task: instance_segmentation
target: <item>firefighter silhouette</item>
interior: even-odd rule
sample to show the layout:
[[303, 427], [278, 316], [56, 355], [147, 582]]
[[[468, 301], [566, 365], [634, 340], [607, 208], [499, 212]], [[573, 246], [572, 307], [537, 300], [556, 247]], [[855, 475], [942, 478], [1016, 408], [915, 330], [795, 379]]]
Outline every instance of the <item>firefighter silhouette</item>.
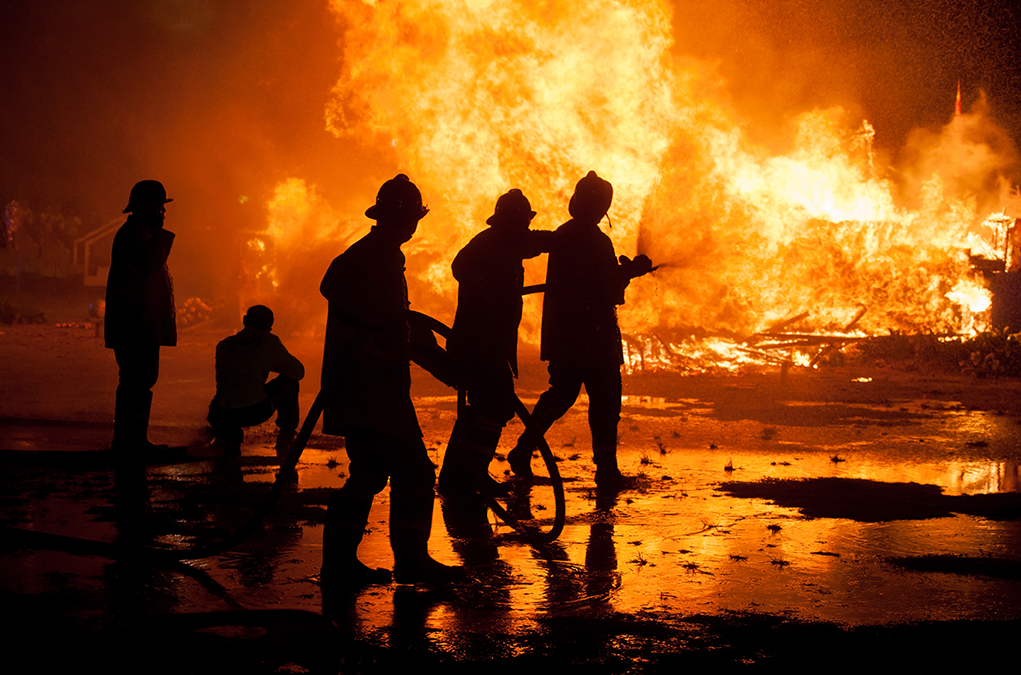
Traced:
[[446, 494], [472, 490], [480, 478], [492, 484], [487, 468], [497, 448], [503, 428], [515, 413], [514, 379], [517, 375], [517, 333], [522, 314], [522, 293], [525, 277], [522, 261], [549, 251], [555, 233], [528, 229], [536, 214], [520, 189], [512, 189], [498, 199], [493, 214], [486, 222], [491, 226], [477, 235], [457, 254], [452, 264], [453, 275], [458, 282], [458, 303], [451, 336], [446, 347], [453, 357], [464, 363], [464, 384], [468, 405], [460, 411], [449, 441], [439, 479], [439, 490]]
[[370, 583], [388, 583], [391, 571], [366, 565], [356, 557], [375, 495], [390, 483], [390, 541], [394, 561], [393, 578], [400, 583], [446, 583], [463, 577], [463, 568], [441, 564], [428, 553], [434, 499], [435, 469], [427, 454], [410, 393], [411, 332], [408, 322], [409, 305], [401, 246], [412, 238], [419, 222], [427, 213], [419, 189], [402, 173], [381, 186], [375, 203], [365, 214], [376, 222], [370, 231], [332, 262], [319, 288], [329, 303], [322, 381], [324, 400], [323, 433], [344, 436], [350, 462], [348, 478], [341, 489], [330, 496], [324, 533], [322, 574], [323, 588], [352, 587]]
[[572, 407], [584, 385], [589, 398], [589, 418], [597, 487], [610, 490], [623, 489], [630, 484], [617, 465], [617, 427], [620, 417], [622, 385], [620, 367], [623, 363], [622, 343], [615, 308], [625, 302], [624, 293], [631, 279], [651, 272], [652, 264], [648, 257], [639, 254], [633, 261], [625, 256], [616, 257], [611, 240], [598, 227], [612, 203], [613, 187], [591, 170], [577, 185], [569, 204], [571, 219], [556, 230], [549, 256], [542, 315], [541, 359], [548, 362], [549, 389], [541, 395], [532, 413], [532, 423], [507, 457], [512, 469], [519, 477], [530, 478], [532, 473], [530, 465], [538, 434], [542, 434]]

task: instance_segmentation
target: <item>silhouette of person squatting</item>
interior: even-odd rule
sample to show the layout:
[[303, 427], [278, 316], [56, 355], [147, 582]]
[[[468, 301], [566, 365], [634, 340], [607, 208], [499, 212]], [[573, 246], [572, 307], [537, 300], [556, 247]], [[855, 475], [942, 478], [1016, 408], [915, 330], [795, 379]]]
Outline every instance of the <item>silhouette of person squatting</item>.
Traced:
[[319, 288], [329, 303], [322, 378], [324, 403], [323, 433], [345, 436], [350, 473], [343, 487], [329, 498], [323, 541], [322, 581], [325, 588], [353, 587], [371, 583], [389, 583], [390, 571], [368, 567], [356, 557], [374, 498], [390, 482], [389, 532], [394, 561], [393, 578], [399, 583], [445, 583], [463, 578], [463, 568], [439, 563], [428, 552], [434, 502], [435, 468], [428, 456], [411, 397], [409, 305], [401, 246], [410, 240], [428, 209], [423, 206], [420, 190], [402, 173], [381, 185], [375, 204], [364, 213], [376, 222], [369, 232], [332, 262]]
[[[279, 337], [271, 333], [274, 320], [273, 312], [266, 306], [256, 305], [249, 308], [243, 318], [243, 329], [219, 342], [216, 347], [215, 371], [216, 375], [216, 393], [210, 404], [207, 419], [217, 440], [223, 446], [227, 456], [238, 456], [244, 435], [243, 428], [263, 423], [276, 412], [278, 432], [275, 446], [278, 453], [287, 453], [294, 439], [299, 421], [299, 382], [305, 375], [303, 364], [286, 349]], [[278, 373], [277, 377], [267, 381], [270, 373]]]
[[548, 362], [549, 389], [541, 395], [532, 413], [533, 423], [521, 436], [507, 457], [512, 469], [518, 477], [531, 478], [530, 462], [538, 441], [534, 434], [543, 433], [572, 407], [584, 385], [589, 398], [589, 417], [597, 488], [619, 491], [629, 485], [617, 466], [617, 425], [620, 419], [622, 384], [620, 367], [623, 363], [622, 343], [616, 315], [616, 306], [625, 303], [624, 292], [631, 279], [652, 271], [651, 261], [644, 255], [638, 255], [633, 261], [624, 256], [616, 258], [610, 238], [599, 229], [599, 223], [607, 213], [612, 201], [613, 186], [591, 170], [577, 185], [569, 204], [571, 219], [556, 230], [549, 258], [542, 313], [541, 358]]
[[497, 200], [493, 215], [485, 221], [491, 226], [477, 235], [455, 256], [451, 268], [458, 285], [458, 302], [451, 336], [446, 347], [451, 355], [466, 365], [464, 386], [468, 405], [459, 414], [451, 434], [439, 478], [439, 491], [446, 494], [472, 492], [478, 477], [488, 478], [488, 467], [495, 453], [504, 427], [515, 415], [515, 394], [514, 379], [517, 375], [517, 347], [518, 329], [522, 314], [523, 261], [549, 251], [555, 233], [548, 231], [534, 231], [528, 228], [536, 213], [520, 189], [512, 189]]
[[156, 446], [148, 440], [147, 433], [153, 395], [151, 389], [158, 380], [160, 347], [177, 345], [176, 315], [172, 280], [167, 263], [175, 235], [163, 228], [168, 199], [163, 184], [154, 180], [144, 180], [135, 184], [130, 193], [128, 205], [123, 212], [130, 215], [114, 237], [106, 293], [105, 346], [114, 350], [119, 370], [119, 381], [116, 393], [113, 450], [135, 459], [144, 459], [145, 454], [167, 446]]

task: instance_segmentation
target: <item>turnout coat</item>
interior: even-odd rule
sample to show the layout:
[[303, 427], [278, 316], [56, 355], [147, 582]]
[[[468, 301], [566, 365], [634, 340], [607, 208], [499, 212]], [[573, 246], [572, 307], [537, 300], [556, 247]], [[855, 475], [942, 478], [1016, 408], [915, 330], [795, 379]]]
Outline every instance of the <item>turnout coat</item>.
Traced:
[[167, 262], [175, 236], [172, 232], [162, 229], [151, 231], [139, 223], [132, 214], [115, 236], [112, 248], [111, 263], [106, 292], [105, 343], [108, 348], [152, 346], [175, 346], [177, 342], [176, 318], [173, 285]]
[[572, 219], [555, 230], [555, 239], [549, 258], [542, 316], [541, 359], [561, 365], [584, 367], [599, 363], [623, 363], [622, 343], [615, 308], [625, 302], [624, 292], [631, 279], [616, 257], [611, 240], [596, 224], [584, 224]]
[[452, 274], [459, 283], [457, 308], [453, 328], [453, 334], [448, 347], [453, 354], [470, 362], [482, 362], [492, 364], [509, 363], [513, 374], [517, 374], [517, 345], [519, 324], [522, 316], [522, 293], [524, 282], [523, 259], [533, 258], [549, 250], [554, 233], [546, 231], [509, 232], [492, 226], [475, 236], [455, 257], [452, 264]]
[[360, 426], [400, 438], [422, 437], [410, 393], [411, 386], [408, 318], [409, 302], [404, 270], [405, 258], [401, 250], [374, 229], [332, 261], [319, 289], [329, 304], [322, 376], [322, 387], [324, 398], [323, 433], [343, 436], [351, 426]]

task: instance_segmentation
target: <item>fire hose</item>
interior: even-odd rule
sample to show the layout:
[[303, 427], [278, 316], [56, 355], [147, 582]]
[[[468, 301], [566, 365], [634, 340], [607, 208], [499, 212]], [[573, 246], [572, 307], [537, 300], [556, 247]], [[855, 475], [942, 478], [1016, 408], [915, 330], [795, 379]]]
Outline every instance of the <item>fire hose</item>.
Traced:
[[[563, 481], [556, 463], [556, 459], [544, 437], [544, 433], [531, 429], [532, 417], [523, 403], [515, 393], [514, 400], [515, 411], [525, 426], [527, 431], [533, 430], [532, 436], [538, 439], [538, 448], [548, 470], [554, 493], [555, 513], [553, 525], [548, 532], [543, 532], [522, 523], [512, 516], [496, 499], [489, 488], [488, 482], [473, 462], [469, 462], [469, 470], [474, 476], [475, 488], [486, 504], [499, 518], [530, 540], [536, 543], [548, 543], [557, 539], [561, 533], [565, 524], [566, 510]], [[452, 330], [441, 322], [420, 312], [410, 311], [411, 319], [421, 323], [448, 340]], [[458, 389], [458, 415], [463, 414], [466, 406], [466, 395], [464, 389]], [[536, 287], [526, 287], [526, 292], [537, 292], [529, 289]]]
[[[286, 488], [324, 408], [324, 392], [320, 389], [268, 494], [246, 523], [232, 535], [218, 542], [201, 546], [172, 548], [152, 545], [138, 545], [100, 541], [4, 526], [0, 540], [15, 546], [118, 559], [135, 557], [167, 562], [202, 559], [219, 555], [237, 546], [257, 530], [276, 504]], [[539, 544], [554, 541], [562, 532], [566, 512], [563, 483], [553, 455], [542, 433], [537, 433], [539, 449], [549, 471], [555, 497], [556, 511], [553, 525], [549, 532], [544, 533], [521, 523], [507, 512], [486, 488], [485, 482], [478, 475], [477, 486], [480, 495], [498, 516], [528, 539]], [[445, 338], [450, 336], [450, 329], [443, 323], [426, 315], [412, 311], [409, 319], [419, 321]], [[528, 430], [531, 417], [523, 403], [515, 395], [516, 411]], [[459, 393], [459, 412], [463, 409], [464, 391]]]

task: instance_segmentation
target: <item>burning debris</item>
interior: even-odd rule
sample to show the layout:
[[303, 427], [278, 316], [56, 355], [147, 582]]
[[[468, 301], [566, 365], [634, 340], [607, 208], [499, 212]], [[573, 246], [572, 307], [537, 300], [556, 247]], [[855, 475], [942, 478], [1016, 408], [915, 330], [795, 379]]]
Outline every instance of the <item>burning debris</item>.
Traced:
[[[713, 75], [696, 63], [673, 59], [670, 8], [658, 2], [630, 3], [602, 0], [594, 7], [561, 7], [557, 15], [504, 2], [464, 6], [422, 1], [393, 4], [334, 3], [346, 27], [344, 68], [327, 111], [328, 127], [337, 135], [382, 138], [422, 188], [434, 216], [409, 249], [408, 276], [415, 308], [440, 317], [450, 316], [456, 287], [449, 275], [450, 258], [480, 229], [493, 198], [513, 185], [534, 196], [537, 227], [551, 229], [564, 220], [570, 185], [593, 167], [618, 187], [608, 233], [619, 252], [647, 254], [658, 267], [650, 277], [634, 282], [620, 316], [628, 371], [733, 369], [748, 365], [816, 367], [856, 343], [886, 334], [974, 335], [989, 328], [989, 276], [968, 257], [988, 240], [972, 229], [981, 219], [975, 200], [954, 190], [960, 176], [936, 170], [919, 181], [915, 206], [909, 208], [872, 146], [877, 132], [867, 120], [855, 123], [843, 109], [814, 110], [795, 117], [779, 152], [755, 144], [722, 99], [711, 94]], [[268, 232], [260, 240], [273, 249], [278, 266], [263, 273], [279, 277], [296, 268], [310, 237], [296, 237], [313, 223], [315, 241], [340, 251], [362, 225], [334, 218], [309, 188], [298, 220], [280, 209], [281, 195], [294, 192], [297, 178], [278, 185]], [[979, 145], [980, 111], [954, 114], [935, 146], [951, 154]], [[520, 330], [525, 341], [537, 343], [540, 302], [527, 302]], [[526, 277], [541, 282], [545, 260], [526, 266]]]
[[[340, 64], [324, 114], [327, 130], [366, 155], [316, 156], [321, 164], [358, 165], [344, 175], [404, 171], [420, 185], [434, 215], [409, 248], [407, 271], [414, 308], [450, 323], [456, 287], [449, 273], [452, 256], [480, 230], [494, 198], [515, 186], [533, 198], [537, 229], [551, 229], [565, 220], [569, 188], [591, 169], [614, 183], [617, 195], [607, 231], [619, 253], [648, 255], [658, 269], [633, 285], [620, 317], [630, 371], [664, 368], [701, 371], [752, 364], [816, 366], [858, 340], [886, 334], [972, 335], [988, 329], [990, 292], [1006, 299], [1012, 292], [1012, 258], [998, 277], [975, 266], [984, 245], [1002, 249], [980, 225], [987, 214], [1000, 208], [1011, 223], [1020, 199], [1008, 196], [1014, 149], [966, 78], [961, 91], [947, 90], [945, 125], [913, 136], [893, 167], [883, 118], [868, 120], [826, 96], [780, 104], [782, 87], [768, 80], [757, 88], [714, 62], [723, 52], [695, 53], [692, 32], [726, 20], [698, 8], [651, 0], [529, 4], [502, 0], [478, 3], [404, 2], [328, 2], [343, 36], [309, 63]], [[264, 302], [295, 322], [280, 331], [321, 329], [326, 314], [315, 288], [329, 260], [364, 233], [365, 221], [345, 203], [362, 204], [366, 195], [345, 194], [336, 176], [294, 175], [317, 164], [305, 156], [278, 163], [263, 175], [238, 181], [239, 192], [264, 181], [273, 194], [263, 200], [267, 219], [225, 207], [235, 239], [222, 246], [219, 275], [238, 286], [230, 289], [187, 288], [188, 295], [239, 294], [238, 308]], [[538, 343], [541, 298], [528, 298], [521, 329], [524, 342]], [[260, 101], [286, 71], [260, 61], [242, 73], [258, 72]], [[253, 171], [247, 154], [228, 144], [230, 171]], [[543, 281], [545, 259], [526, 266], [527, 284]], [[780, 331], [768, 328], [807, 311], [799, 326]], [[232, 113], [223, 117], [243, 139], [248, 127]], [[1014, 317], [999, 320], [993, 306], [992, 327], [1021, 325]], [[220, 129], [189, 105], [187, 118]], [[868, 308], [853, 330], [844, 331], [863, 305]], [[230, 111], [255, 103], [230, 100]], [[728, 42], [747, 37], [727, 30]], [[317, 191], [326, 179], [334, 190]]]

